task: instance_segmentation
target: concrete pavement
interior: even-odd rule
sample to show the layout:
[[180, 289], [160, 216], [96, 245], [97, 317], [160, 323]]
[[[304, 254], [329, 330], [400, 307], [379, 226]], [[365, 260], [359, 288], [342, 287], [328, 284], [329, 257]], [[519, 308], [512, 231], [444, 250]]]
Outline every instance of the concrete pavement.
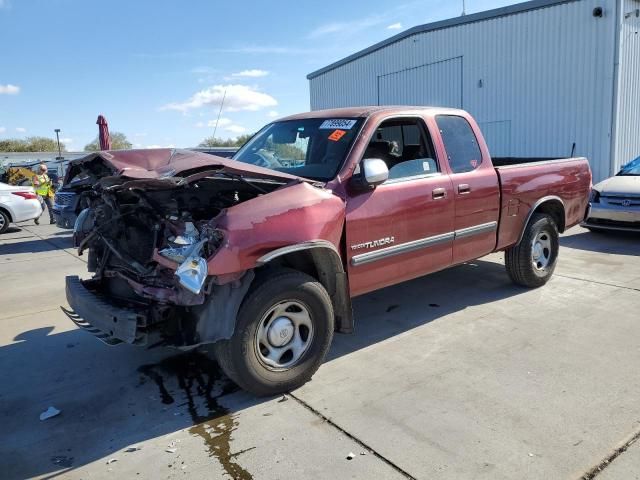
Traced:
[[[355, 299], [356, 334], [336, 336], [329, 357], [310, 383], [283, 398], [256, 399], [240, 391], [220, 373], [206, 354], [177, 354], [172, 350], [106, 346], [76, 328], [57, 307], [64, 302], [64, 275], [85, 275], [85, 265], [70, 247], [69, 235], [56, 227], [27, 225], [0, 236], [0, 423], [0, 470], [5, 478], [221, 478], [398, 478], [578, 478], [586, 474], [605, 479], [637, 478], [640, 466], [637, 443], [619, 451], [621, 445], [640, 435], [640, 385], [637, 381], [640, 291], [640, 235], [594, 235], [577, 227], [563, 237], [557, 274], [544, 289], [526, 290], [510, 285], [499, 254]], [[37, 417], [52, 404], [63, 413], [42, 423]]]

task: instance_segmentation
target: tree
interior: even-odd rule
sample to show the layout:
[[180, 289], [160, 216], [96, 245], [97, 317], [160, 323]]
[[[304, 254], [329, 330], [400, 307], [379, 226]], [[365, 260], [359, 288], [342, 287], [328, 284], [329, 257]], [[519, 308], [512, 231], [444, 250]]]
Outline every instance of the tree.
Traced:
[[[53, 139], [45, 137], [32, 136], [24, 139], [17, 139], [13, 138], [4, 140], [0, 140], [0, 151], [11, 152], [56, 152], [58, 149], [57, 141]], [[66, 151], [66, 148], [63, 143], [60, 143], [60, 147], [62, 151]]]
[[198, 146], [203, 148], [212, 147], [240, 147], [244, 145], [254, 134], [243, 134], [234, 139], [226, 139], [214, 138], [213, 136], [205, 138]]
[[[126, 135], [120, 132], [110, 132], [111, 145], [111, 149], [115, 150], [132, 149], [132, 143], [127, 139]], [[99, 139], [97, 136], [92, 142], [84, 146], [84, 151], [100, 151]]]

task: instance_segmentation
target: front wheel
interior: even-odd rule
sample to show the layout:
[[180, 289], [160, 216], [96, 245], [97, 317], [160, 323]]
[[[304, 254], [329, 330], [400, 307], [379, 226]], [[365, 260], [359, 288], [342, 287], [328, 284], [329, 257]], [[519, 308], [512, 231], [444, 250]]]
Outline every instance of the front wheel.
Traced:
[[531, 288], [539, 287], [545, 284], [551, 278], [556, 266], [559, 248], [559, 236], [556, 224], [550, 216], [545, 214], [534, 214], [527, 226], [521, 242], [505, 251], [505, 265], [509, 276], [514, 283]]
[[10, 224], [10, 220], [9, 217], [4, 211], [0, 210], [0, 233], [5, 233], [8, 229]]
[[320, 366], [332, 341], [334, 325], [334, 316], [331, 300], [323, 286], [312, 277], [299, 271], [283, 269], [257, 276], [239, 311], [234, 334], [230, 339], [217, 342], [213, 347], [216, 359], [224, 372], [243, 389], [260, 396], [280, 394], [296, 388], [307, 382]]

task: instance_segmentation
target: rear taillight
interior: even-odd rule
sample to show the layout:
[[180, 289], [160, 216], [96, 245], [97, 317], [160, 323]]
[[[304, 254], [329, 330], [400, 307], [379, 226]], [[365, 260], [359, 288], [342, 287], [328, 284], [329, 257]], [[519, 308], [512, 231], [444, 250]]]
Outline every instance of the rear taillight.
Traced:
[[29, 192], [10, 192], [14, 195], [19, 196], [25, 199], [37, 199], [37, 195], [33, 193]]

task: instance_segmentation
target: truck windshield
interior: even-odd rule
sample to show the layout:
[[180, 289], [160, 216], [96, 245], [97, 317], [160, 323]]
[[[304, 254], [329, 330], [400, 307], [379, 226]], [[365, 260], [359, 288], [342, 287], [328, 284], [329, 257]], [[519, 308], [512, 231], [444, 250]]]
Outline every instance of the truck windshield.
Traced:
[[277, 122], [267, 125], [239, 150], [233, 159], [239, 161], [299, 176], [322, 181], [328, 181], [335, 177], [343, 163], [351, 145], [359, 132], [363, 119], [351, 118], [315, 118]]
[[618, 175], [623, 176], [640, 176], [640, 156], [623, 167], [622, 168]]

